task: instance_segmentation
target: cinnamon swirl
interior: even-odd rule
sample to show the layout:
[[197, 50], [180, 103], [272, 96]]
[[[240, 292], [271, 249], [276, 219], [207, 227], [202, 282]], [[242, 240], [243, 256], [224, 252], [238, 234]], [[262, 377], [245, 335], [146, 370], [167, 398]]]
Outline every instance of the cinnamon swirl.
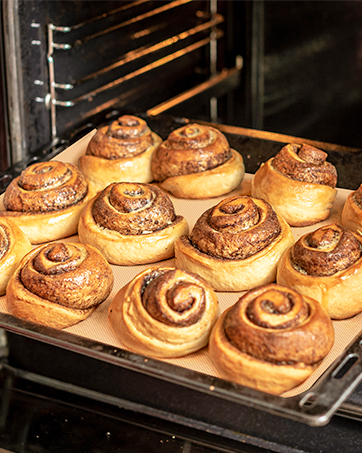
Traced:
[[286, 144], [277, 155], [261, 165], [252, 179], [252, 196], [264, 199], [270, 203], [278, 214], [282, 216], [291, 226], [305, 226], [314, 224], [329, 217], [331, 208], [336, 196], [337, 171], [333, 165], [325, 160], [329, 157], [325, 152], [306, 144], [301, 145], [293, 144]]
[[127, 347], [139, 353], [159, 357], [179, 357], [195, 352], [207, 345], [210, 332], [217, 318], [218, 312], [218, 303], [216, 295], [212, 288], [199, 276], [177, 269], [165, 267], [153, 267], [142, 272], [117, 293], [110, 306], [109, 313], [109, 322], [116, 336], [124, 342]]
[[11, 276], [19, 264], [24, 255], [32, 249], [31, 243], [21, 229], [16, 224], [4, 217], [0, 217], [0, 295], [5, 294], [7, 284]]
[[216, 369], [222, 378], [262, 391], [278, 395], [302, 383], [315, 369], [332, 348], [334, 341], [334, 332], [331, 320], [322, 305], [307, 296], [303, 296], [293, 289], [275, 284], [269, 284], [247, 292], [230, 308], [223, 313], [216, 323], [209, 340], [209, 350], [211, 359]]
[[283, 256], [279, 264], [277, 275], [277, 282], [293, 288], [301, 293], [317, 300], [325, 307], [331, 318], [336, 319], [344, 319], [353, 316], [362, 311], [361, 289], [362, 285], [362, 236], [344, 227], [337, 222], [320, 228], [301, 237]]
[[124, 182], [111, 184], [91, 200], [81, 215], [78, 228], [79, 237], [81, 242], [90, 244], [98, 248], [110, 263], [121, 265], [134, 265], [151, 263], [170, 258], [174, 256], [174, 240], [180, 236], [188, 233], [188, 225], [184, 217], [176, 215], [172, 201], [164, 191], [153, 185], [142, 183], [128, 183]]
[[9, 312], [14, 316], [59, 329], [71, 326], [85, 319], [92, 314], [96, 307], [108, 297], [112, 289], [114, 280], [111, 267], [99, 251], [91, 246], [77, 243], [68, 243], [56, 242], [37, 247], [24, 256], [16, 270], [9, 281], [6, 293], [6, 301]]
[[138, 182], [147, 183], [153, 181], [153, 175], [151, 169], [151, 161], [153, 153], [162, 141], [162, 139], [148, 127], [146, 121], [138, 117], [130, 115], [123, 115], [109, 125], [103, 127], [98, 130], [89, 142], [85, 155], [81, 156], [78, 164], [81, 171], [85, 176], [94, 190], [98, 192], [104, 189], [110, 184], [114, 182]]
[[10, 183], [5, 192], [0, 212], [0, 217], [5, 217], [17, 224], [26, 235], [32, 244], [37, 244], [60, 239], [76, 234], [80, 214], [86, 204], [94, 194], [89, 190], [87, 181], [76, 166], [72, 164], [53, 161], [32, 164]]
[[152, 170], [155, 180], [159, 182], [161, 187], [175, 196], [180, 198], [197, 199], [217, 197], [229, 193], [239, 185], [244, 177], [245, 169], [242, 157], [237, 151], [231, 149], [225, 135], [215, 128], [196, 124], [188, 124], [170, 133], [167, 139], [158, 148], [152, 158]]
[[362, 183], [357, 190], [350, 193], [347, 198], [343, 207], [341, 215], [341, 222], [343, 226], [356, 232], [362, 235]]
[[279, 217], [267, 202], [247, 196], [233, 196], [225, 199], [212, 208], [203, 213], [196, 223], [189, 237], [183, 236], [175, 241], [175, 254], [177, 267], [189, 271], [197, 273], [210, 283], [216, 291], [241, 291], [274, 281], [276, 274], [277, 264], [283, 252], [295, 242], [290, 228], [283, 218]]

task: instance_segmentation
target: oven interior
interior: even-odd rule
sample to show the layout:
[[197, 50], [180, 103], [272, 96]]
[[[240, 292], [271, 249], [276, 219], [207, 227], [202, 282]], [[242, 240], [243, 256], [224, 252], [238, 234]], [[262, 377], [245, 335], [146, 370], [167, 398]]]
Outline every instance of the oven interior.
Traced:
[[34, 160], [47, 158], [56, 152], [56, 147], [82, 135], [90, 127], [96, 127], [121, 113], [164, 114], [281, 133], [360, 149], [361, 133], [357, 119], [362, 111], [361, 2], [253, 1], [197, 0], [151, 1], [147, 0], [125, 1], [57, 1], [9, 0], [1, 3], [0, 64], [1, 89], [0, 97], [1, 167], [0, 182], [4, 187], [15, 173]]
[[[286, 136], [262, 135], [266, 131], [322, 141], [338, 170], [340, 187], [354, 189], [360, 184], [361, 134], [358, 119], [362, 111], [361, 54], [361, 2], [253, 1], [192, 0], [158, 1], [36, 1], [9, 0], [1, 4], [1, 64], [0, 123], [1, 152], [0, 191], [4, 190], [9, 182], [31, 163], [52, 158], [89, 131], [125, 113], [141, 114], [163, 138], [186, 118], [237, 127], [237, 133], [228, 133], [232, 146], [243, 154], [247, 172], [253, 173], [259, 164], [277, 152]], [[235, 426], [235, 415], [240, 408], [221, 402], [222, 417], [211, 416], [199, 430], [225, 430]], [[20, 352], [32, 346], [33, 339], [10, 334], [11, 372], [24, 361]], [[267, 426], [271, 418], [249, 407], [250, 420], [241, 412], [237, 420], [253, 432], [256, 426]], [[359, 387], [338, 411], [359, 420], [360, 392]], [[56, 353], [63, 364], [72, 356], [72, 387], [86, 378], [77, 372], [78, 358], [60, 348]], [[192, 393], [194, 415], [204, 414], [209, 400]], [[37, 341], [34, 351], [40, 355], [44, 347], [45, 361], [55, 353], [45, 342], [39, 350]], [[167, 383], [163, 405], [173, 393], [172, 383]], [[122, 378], [132, 382], [136, 376], [128, 370]], [[28, 369], [40, 358], [29, 355]], [[151, 376], [147, 383], [151, 389], [154, 383]], [[81, 358], [86, 362], [93, 362], [91, 358]], [[289, 422], [277, 420], [286, 427]]]

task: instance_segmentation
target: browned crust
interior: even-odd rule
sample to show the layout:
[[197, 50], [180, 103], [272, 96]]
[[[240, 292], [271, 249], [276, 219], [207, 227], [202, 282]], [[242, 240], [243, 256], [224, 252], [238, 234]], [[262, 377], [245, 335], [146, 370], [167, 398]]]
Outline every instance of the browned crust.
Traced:
[[283, 147], [272, 160], [272, 165], [275, 170], [288, 177], [295, 180], [316, 184], [320, 184], [329, 186], [335, 189], [337, 182], [337, 172], [335, 167], [330, 163], [326, 161], [328, 155], [321, 150], [306, 144], [301, 145], [293, 144], [288, 144]]
[[152, 171], [156, 181], [163, 181], [171, 177], [202, 172], [215, 168], [226, 162], [231, 156], [231, 152], [230, 147], [226, 138], [221, 132], [214, 128], [195, 124], [190, 124], [171, 132], [167, 139], [158, 148], [154, 154], [152, 160]]
[[129, 158], [136, 156], [143, 153], [150, 147], [154, 145], [154, 137], [146, 122], [142, 119], [138, 117], [130, 115], [123, 115], [109, 125], [99, 129], [89, 142], [86, 152], [86, 154], [101, 157], [110, 160]]

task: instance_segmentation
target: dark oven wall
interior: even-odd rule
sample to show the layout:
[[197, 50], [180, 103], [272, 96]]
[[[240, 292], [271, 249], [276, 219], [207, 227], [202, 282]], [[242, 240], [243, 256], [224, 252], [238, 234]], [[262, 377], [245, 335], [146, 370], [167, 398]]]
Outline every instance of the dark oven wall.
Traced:
[[232, 35], [235, 29], [231, 22], [234, 16], [232, 10], [240, 8], [239, 2], [188, 0], [160, 1], [66, 1], [10, 0], [2, 3], [3, 40], [9, 141], [13, 163], [26, 159], [29, 154], [42, 152], [42, 149], [66, 134], [72, 134], [91, 121], [100, 118], [104, 120], [115, 111], [131, 113], [144, 112], [156, 108], [158, 113], [170, 107], [163, 104], [173, 99], [172, 105], [183, 103], [184, 116], [218, 120], [215, 100], [237, 88], [240, 82], [241, 62], [237, 60]]
[[10, 165], [21, 162], [20, 169], [39, 154], [44, 158], [61, 137], [74, 137], [86, 127], [105, 121], [118, 112], [156, 114], [161, 113], [281, 133], [353, 147], [361, 148], [362, 135], [359, 120], [362, 114], [361, 51], [361, 1], [229, 1], [225, 0], [123, 1], [64, 1], [8, 0], [1, 3], [1, 73], [2, 91], [0, 96], [1, 172]]
[[248, 2], [247, 34], [248, 38], [247, 53], [244, 58], [245, 91], [247, 110], [245, 125], [253, 128], [276, 132], [358, 148], [362, 148], [362, 134], [360, 124], [362, 113], [362, 1], [271, 1]]

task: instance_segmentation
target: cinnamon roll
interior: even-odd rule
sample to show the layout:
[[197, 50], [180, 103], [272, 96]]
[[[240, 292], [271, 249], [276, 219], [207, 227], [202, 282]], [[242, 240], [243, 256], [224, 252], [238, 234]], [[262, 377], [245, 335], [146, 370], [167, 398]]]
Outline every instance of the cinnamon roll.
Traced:
[[175, 241], [175, 250], [176, 264], [179, 268], [199, 274], [218, 291], [241, 291], [274, 281], [278, 262], [283, 252], [295, 242], [290, 228], [283, 218], [279, 217], [267, 202], [247, 196], [233, 196], [225, 199], [212, 208], [203, 213], [196, 223], [189, 237], [183, 236]]
[[207, 345], [210, 332], [218, 316], [218, 303], [216, 295], [212, 288], [200, 276], [177, 269], [166, 267], [154, 267], [144, 271], [139, 274], [117, 293], [109, 308], [109, 322], [116, 336], [124, 342], [127, 347], [139, 353], [159, 357], [180, 357], [195, 352]]
[[320, 228], [301, 237], [283, 256], [279, 264], [277, 275], [277, 282], [293, 288], [301, 293], [317, 300], [325, 307], [331, 318], [336, 319], [343, 319], [348, 318], [362, 311], [361, 289], [362, 285], [362, 236], [344, 227], [337, 222]]
[[163, 189], [180, 198], [196, 199], [217, 197], [229, 193], [239, 185], [244, 177], [245, 169], [242, 157], [237, 151], [231, 149], [225, 135], [215, 128], [196, 124], [188, 124], [170, 133], [167, 139], [158, 148], [152, 158], [152, 171], [155, 179]]
[[130, 115], [123, 115], [109, 125], [103, 127], [98, 130], [89, 142], [85, 155], [81, 156], [78, 164], [81, 171], [85, 176], [94, 190], [98, 192], [104, 189], [110, 184], [114, 182], [138, 182], [147, 183], [153, 181], [153, 175], [151, 169], [151, 161], [153, 153], [162, 141], [162, 139], [148, 127], [146, 121], [138, 117]]
[[281, 149], [277, 155], [261, 165], [252, 179], [252, 196], [264, 199], [270, 203], [278, 214], [282, 216], [291, 226], [305, 226], [314, 224], [329, 217], [331, 208], [336, 196], [337, 171], [333, 165], [325, 160], [329, 157], [325, 152], [306, 144], [301, 145], [293, 144], [288, 144]]
[[343, 226], [356, 232], [362, 235], [362, 183], [358, 189], [350, 193], [347, 198], [343, 207], [341, 215], [341, 222]]
[[9, 312], [14, 316], [59, 329], [71, 326], [85, 319], [92, 314], [96, 307], [106, 300], [112, 290], [114, 279], [111, 267], [99, 251], [88, 245], [73, 243], [54, 242], [46, 245], [39, 246], [25, 255], [9, 281], [6, 293], [6, 301]]
[[86, 204], [94, 194], [89, 190], [87, 181], [76, 166], [72, 164], [53, 161], [32, 164], [10, 183], [5, 192], [0, 212], [0, 218], [6, 217], [18, 225], [26, 235], [32, 244], [37, 244], [60, 239], [76, 234], [80, 214]]
[[11, 276], [19, 264], [24, 255], [26, 255], [32, 248], [31, 243], [21, 229], [13, 222], [5, 218], [0, 218], [0, 295], [5, 294], [7, 284]]
[[209, 340], [209, 349], [210, 357], [221, 378], [262, 391], [278, 395], [300, 384], [308, 378], [332, 348], [334, 341], [334, 331], [332, 323], [323, 306], [316, 301], [289, 288], [275, 284], [269, 284], [257, 288], [246, 293], [230, 308], [223, 313], [216, 323]]
[[184, 217], [176, 215], [173, 204], [167, 194], [158, 187], [148, 184], [123, 182], [111, 184], [91, 200], [81, 215], [78, 228], [79, 237], [81, 242], [90, 244], [98, 248], [110, 263], [121, 265], [134, 265], [151, 263], [170, 258], [174, 256], [174, 240], [180, 236], [188, 233], [188, 225]]

